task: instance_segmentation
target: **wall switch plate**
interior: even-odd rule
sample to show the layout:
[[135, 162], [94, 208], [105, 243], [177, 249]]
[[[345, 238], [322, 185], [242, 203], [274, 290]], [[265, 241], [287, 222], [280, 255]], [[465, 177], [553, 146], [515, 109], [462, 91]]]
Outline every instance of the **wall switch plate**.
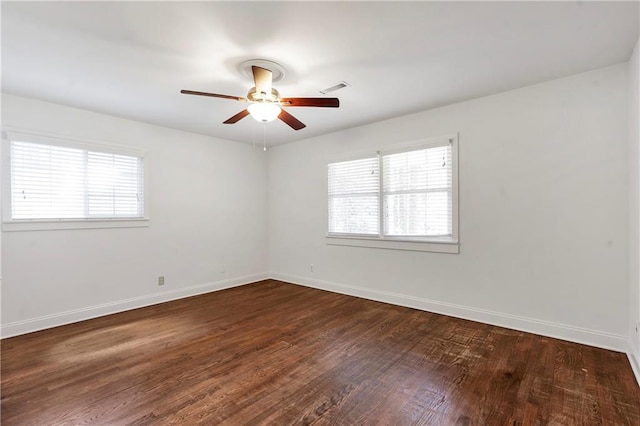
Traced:
[[160, 276], [158, 279], [158, 285], [161, 286], [165, 284], [165, 278], [164, 276]]

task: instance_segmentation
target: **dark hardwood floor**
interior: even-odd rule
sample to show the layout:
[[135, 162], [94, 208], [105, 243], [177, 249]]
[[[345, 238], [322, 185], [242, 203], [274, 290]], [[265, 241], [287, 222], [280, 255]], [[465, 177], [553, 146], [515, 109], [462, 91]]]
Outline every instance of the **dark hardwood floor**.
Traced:
[[132, 425], [181, 424], [278, 425], [282, 424], [395, 425], [425, 424], [432, 425], [640, 425], [640, 392], [625, 354], [463, 320], [269, 280], [250, 285], [158, 305], [8, 339], [2, 340], [1, 425]]

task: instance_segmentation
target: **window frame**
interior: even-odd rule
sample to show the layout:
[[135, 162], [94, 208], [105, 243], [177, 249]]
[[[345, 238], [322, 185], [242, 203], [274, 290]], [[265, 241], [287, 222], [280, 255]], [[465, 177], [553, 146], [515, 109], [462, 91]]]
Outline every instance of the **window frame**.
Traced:
[[[326, 213], [326, 220], [327, 232], [325, 237], [327, 244], [332, 245], [418, 251], [436, 252], [458, 254], [460, 245], [459, 238], [459, 188], [458, 141], [459, 137], [457, 133], [433, 137], [396, 145], [383, 150], [342, 157], [328, 162], [326, 183], [328, 184], [328, 164], [359, 159], [377, 157], [379, 164], [379, 234], [374, 236], [358, 234], [342, 233], [333, 233], [328, 231], [329, 200], [330, 198], [327, 186]], [[396, 236], [384, 236], [384, 200], [383, 181], [385, 172], [382, 165], [384, 155], [388, 155], [437, 147], [447, 143], [451, 145], [452, 177], [451, 189], [452, 193], [452, 237]]]
[[[66, 136], [40, 133], [5, 127], [2, 131], [2, 231], [24, 231], [47, 230], [115, 228], [149, 227], [149, 196], [148, 173], [148, 159], [145, 151], [140, 149], [119, 146], [100, 141], [84, 139], [78, 139]], [[80, 218], [12, 219], [12, 209], [11, 154], [11, 141], [32, 143], [71, 148], [89, 151], [136, 157], [141, 159], [143, 167], [143, 188], [144, 192], [143, 203], [144, 215], [140, 217], [112, 217]]]

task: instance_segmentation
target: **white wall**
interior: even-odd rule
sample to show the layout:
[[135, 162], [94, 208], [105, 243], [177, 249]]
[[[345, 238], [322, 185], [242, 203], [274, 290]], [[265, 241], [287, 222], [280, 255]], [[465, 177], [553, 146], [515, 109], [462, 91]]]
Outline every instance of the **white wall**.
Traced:
[[[627, 183], [628, 159], [627, 116], [628, 112], [627, 63], [609, 67], [442, 108], [398, 118], [274, 148], [269, 153], [269, 263], [273, 277], [303, 284], [512, 327], [618, 350], [626, 350], [628, 323], [628, 224]], [[324, 236], [326, 232], [326, 163], [353, 152], [383, 148], [395, 144], [459, 131], [460, 139], [460, 255], [326, 245]]]
[[[262, 279], [267, 271], [267, 216], [266, 157], [261, 150], [252, 150], [250, 146], [127, 120], [30, 99], [2, 94], [2, 125], [20, 128], [28, 131], [104, 141], [109, 144], [137, 147], [147, 150], [149, 173], [149, 198], [150, 226], [146, 228], [2, 232], [2, 329], [4, 337], [66, 322]], [[166, 284], [160, 288], [156, 282], [161, 275], [166, 277]]]
[[629, 353], [636, 375], [640, 384], [640, 336], [636, 328], [640, 322], [640, 194], [640, 123], [639, 119], [640, 113], [640, 51], [640, 37], [628, 65], [629, 69], [629, 233], [630, 237], [629, 248], [629, 280], [630, 284], [629, 291]]

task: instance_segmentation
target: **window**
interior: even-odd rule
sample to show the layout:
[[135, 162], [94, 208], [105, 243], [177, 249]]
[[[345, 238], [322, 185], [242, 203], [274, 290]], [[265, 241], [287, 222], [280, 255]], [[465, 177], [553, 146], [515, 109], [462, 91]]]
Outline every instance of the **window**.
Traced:
[[[102, 146], [84, 144], [14, 133], [9, 133], [9, 179], [10, 183], [8, 204], [4, 212], [4, 225], [52, 222], [93, 222], [92, 226], [79, 227], [96, 227], [97, 222], [104, 221], [116, 222], [145, 219], [144, 159], [142, 155]], [[121, 223], [114, 226], [126, 226]]]
[[[332, 163], [328, 164], [328, 235], [330, 244], [359, 245], [377, 247], [432, 251], [457, 252], [457, 137], [444, 137], [421, 145], [382, 152], [354, 160]], [[448, 244], [456, 247], [444, 247]]]

